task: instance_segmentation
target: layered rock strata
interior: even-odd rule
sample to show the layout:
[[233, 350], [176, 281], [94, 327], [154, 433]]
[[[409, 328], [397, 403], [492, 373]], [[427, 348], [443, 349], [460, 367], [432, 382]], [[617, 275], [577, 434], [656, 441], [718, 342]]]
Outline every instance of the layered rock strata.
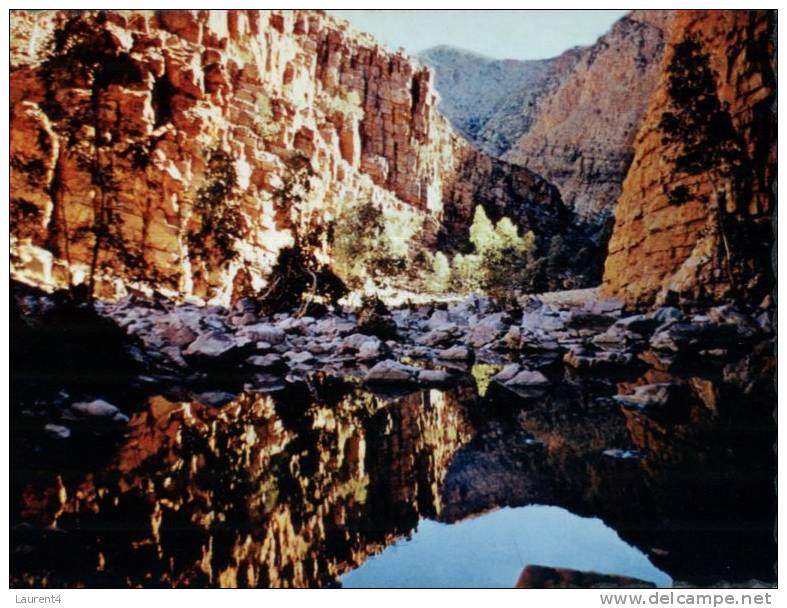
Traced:
[[483, 183], [503, 181], [511, 186], [486, 192], [483, 202], [492, 209], [518, 209], [523, 229], [540, 229], [541, 212], [521, 212], [522, 205], [541, 204], [548, 219], [563, 208], [556, 190], [528, 170], [487, 158], [457, 137], [437, 111], [430, 73], [399, 53], [387, 52], [371, 38], [322, 13], [306, 11], [124, 11], [94, 13], [16, 12], [12, 13], [11, 118], [11, 192], [13, 276], [50, 288], [83, 281], [93, 267], [99, 269], [98, 293], [104, 297], [119, 295], [132, 284], [213, 301], [227, 301], [242, 284], [260, 289], [279, 249], [293, 241], [293, 234], [326, 229], [345, 205], [367, 199], [391, 212], [414, 216], [421, 226], [415, 238], [428, 246], [442, 230], [462, 233], [462, 227], [445, 226], [446, 218], [467, 217], [479, 185], [462, 181], [468, 173]]
[[605, 268], [602, 293], [645, 304], [677, 295], [692, 300], [730, 297], [758, 301], [773, 287], [770, 256], [773, 239], [771, 219], [775, 203], [772, 187], [776, 166], [775, 128], [774, 13], [766, 11], [680, 11], [676, 17], [660, 80], [635, 143], [635, 156], [623, 186]]

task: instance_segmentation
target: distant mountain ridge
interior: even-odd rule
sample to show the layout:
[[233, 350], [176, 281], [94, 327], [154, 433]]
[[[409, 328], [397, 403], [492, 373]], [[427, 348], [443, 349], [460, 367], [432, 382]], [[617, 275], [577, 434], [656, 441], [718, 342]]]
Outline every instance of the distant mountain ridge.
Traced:
[[440, 109], [453, 125], [478, 148], [516, 164], [524, 165], [557, 185], [565, 202], [586, 218], [599, 219], [613, 209], [633, 154], [633, 141], [657, 82], [665, 46], [665, 33], [673, 16], [672, 11], [634, 11], [616, 22], [593, 46], [572, 48], [555, 58], [535, 61], [492, 60], [459, 50], [439, 47], [421, 53], [418, 58], [435, 71], [435, 85], [441, 96]]
[[435, 86], [441, 94], [440, 110], [449, 119], [456, 130], [482, 150], [490, 154], [499, 156], [506, 152], [530, 126], [533, 113], [527, 109], [533, 107], [538, 96], [548, 89], [548, 85], [558, 58], [542, 60], [523, 61], [519, 60], [497, 60], [463, 49], [442, 45], [424, 51], [416, 57], [435, 72]]

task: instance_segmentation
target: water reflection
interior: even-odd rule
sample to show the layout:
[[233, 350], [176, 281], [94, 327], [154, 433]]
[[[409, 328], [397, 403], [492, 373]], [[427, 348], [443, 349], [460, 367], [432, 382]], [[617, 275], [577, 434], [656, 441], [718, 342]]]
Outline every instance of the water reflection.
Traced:
[[399, 541], [379, 555], [370, 558], [359, 568], [344, 575], [341, 580], [344, 587], [427, 587], [510, 588], [522, 570], [523, 564], [535, 564], [628, 576], [663, 586], [671, 585], [671, 578], [653, 566], [642, 552], [622, 541], [618, 535], [599, 520], [579, 517], [562, 508], [536, 505], [511, 509], [506, 508], [452, 525], [423, 520], [410, 540]]
[[[609, 397], [658, 380], [650, 375], [613, 381], [567, 376], [549, 394], [524, 400], [491, 384], [478, 388], [481, 369], [453, 389], [395, 396], [374, 394], [345, 381], [321, 375], [273, 394], [244, 393], [221, 407], [164, 394], [150, 397], [131, 420], [128, 433], [110, 450], [108, 459], [41, 454], [16, 450], [12, 472], [12, 586], [248, 586], [417, 585], [439, 580], [441, 585], [488, 584], [513, 586], [520, 570], [530, 562], [634, 576], [663, 585], [671, 579], [687, 584], [714, 584], [721, 581], [772, 580], [775, 557], [772, 441], [775, 435], [765, 404], [748, 401], [744, 412], [732, 393], [719, 392], [713, 406], [689, 390], [679, 412], [665, 416], [623, 409]], [[548, 521], [565, 532], [563, 551], [547, 559], [531, 529]], [[482, 551], [502, 535], [518, 541], [517, 550], [487, 561]], [[533, 518], [533, 509], [498, 509], [536, 504], [561, 506], [561, 519]], [[462, 559], [445, 562], [451, 543], [463, 538]], [[708, 379], [679, 379], [686, 387]], [[484, 582], [493, 562], [496, 579]]]
[[413, 528], [421, 514], [435, 518], [441, 510], [439, 491], [451, 455], [472, 434], [461, 407], [449, 394], [432, 391], [388, 399], [332, 382], [330, 386], [294, 387], [282, 395], [245, 395], [218, 409], [195, 402], [174, 402], [160, 396], [151, 398], [146, 409], [132, 416], [129, 432], [114, 461], [98, 473], [42, 476], [28, 483], [22, 496], [20, 519], [47, 529], [37, 538], [32, 528], [17, 529], [17, 537], [30, 536], [15, 560], [22, 583], [41, 585], [252, 586], [324, 586]]

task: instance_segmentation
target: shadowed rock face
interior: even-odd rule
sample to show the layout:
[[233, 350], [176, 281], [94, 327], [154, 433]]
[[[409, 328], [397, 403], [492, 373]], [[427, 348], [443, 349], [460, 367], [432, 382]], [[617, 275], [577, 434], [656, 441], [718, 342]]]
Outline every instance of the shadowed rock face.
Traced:
[[671, 291], [688, 299], [736, 297], [757, 301], [774, 285], [769, 262], [773, 237], [770, 221], [775, 202], [771, 187], [776, 164], [773, 55], [775, 14], [767, 11], [680, 11], [674, 21], [659, 83], [635, 143], [635, 155], [617, 206], [615, 227], [609, 245], [602, 292], [645, 304], [664, 298]]
[[[405, 56], [382, 49], [371, 36], [352, 30], [347, 23], [313, 11], [128, 11], [85, 13], [15, 11], [11, 16], [13, 35], [11, 90], [11, 200], [15, 276], [49, 288], [80, 280], [92, 263], [105, 271], [98, 293], [111, 297], [132, 280], [163, 290], [226, 303], [235, 285], [244, 282], [260, 289], [279, 249], [291, 242], [295, 230], [324, 230], [344, 204], [369, 199], [392, 214], [413, 215], [421, 224], [415, 240], [433, 246], [439, 231], [462, 232], [446, 222], [464, 220], [464, 212], [452, 213], [453, 206], [468, 204], [460, 192], [482, 189], [490, 206], [515, 209], [544, 204], [549, 215], [562, 205], [557, 191], [529, 170], [489, 158], [457, 136], [438, 112], [430, 72]], [[487, 187], [491, 174], [505, 178], [513, 187], [493, 191]]]
[[633, 141], [659, 77], [660, 65], [672, 15], [670, 11], [635, 11], [614, 24], [611, 30], [590, 47], [572, 49], [555, 58], [537, 61], [492, 61], [463, 51], [441, 47], [423, 53], [420, 58], [436, 71], [435, 85], [442, 98], [440, 108], [459, 131], [480, 149], [533, 170], [557, 186], [564, 201], [581, 216], [592, 219], [613, 209], [633, 154]]

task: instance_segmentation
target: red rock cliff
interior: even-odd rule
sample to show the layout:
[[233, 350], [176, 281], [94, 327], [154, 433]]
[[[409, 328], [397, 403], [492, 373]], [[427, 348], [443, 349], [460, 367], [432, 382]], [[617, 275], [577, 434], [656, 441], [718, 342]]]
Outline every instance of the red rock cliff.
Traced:
[[438, 112], [428, 70], [378, 46], [373, 39], [322, 13], [310, 11], [125, 11], [103, 13], [13, 12], [11, 16], [11, 154], [12, 276], [51, 288], [83, 280], [92, 264], [102, 269], [98, 292], [107, 298], [121, 293], [131, 284], [147, 285], [171, 293], [225, 302], [241, 281], [260, 289], [279, 249], [290, 242], [297, 227], [326, 226], [346, 204], [360, 199], [419, 218], [422, 228], [416, 238], [429, 244], [441, 230], [460, 234], [464, 227], [444, 226], [448, 218], [464, 222], [476, 201], [503, 210], [516, 210], [523, 228], [537, 228], [558, 216], [563, 208], [556, 190], [530, 171], [486, 157], [455, 136]]
[[772, 240], [771, 218], [775, 203], [771, 184], [776, 166], [774, 97], [776, 89], [773, 67], [775, 13], [764, 11], [679, 11], [675, 18], [659, 84], [635, 142], [635, 155], [617, 206], [616, 221], [604, 273], [603, 294], [645, 304], [664, 299], [670, 291], [688, 298], [760, 297], [773, 285], [769, 259]]

